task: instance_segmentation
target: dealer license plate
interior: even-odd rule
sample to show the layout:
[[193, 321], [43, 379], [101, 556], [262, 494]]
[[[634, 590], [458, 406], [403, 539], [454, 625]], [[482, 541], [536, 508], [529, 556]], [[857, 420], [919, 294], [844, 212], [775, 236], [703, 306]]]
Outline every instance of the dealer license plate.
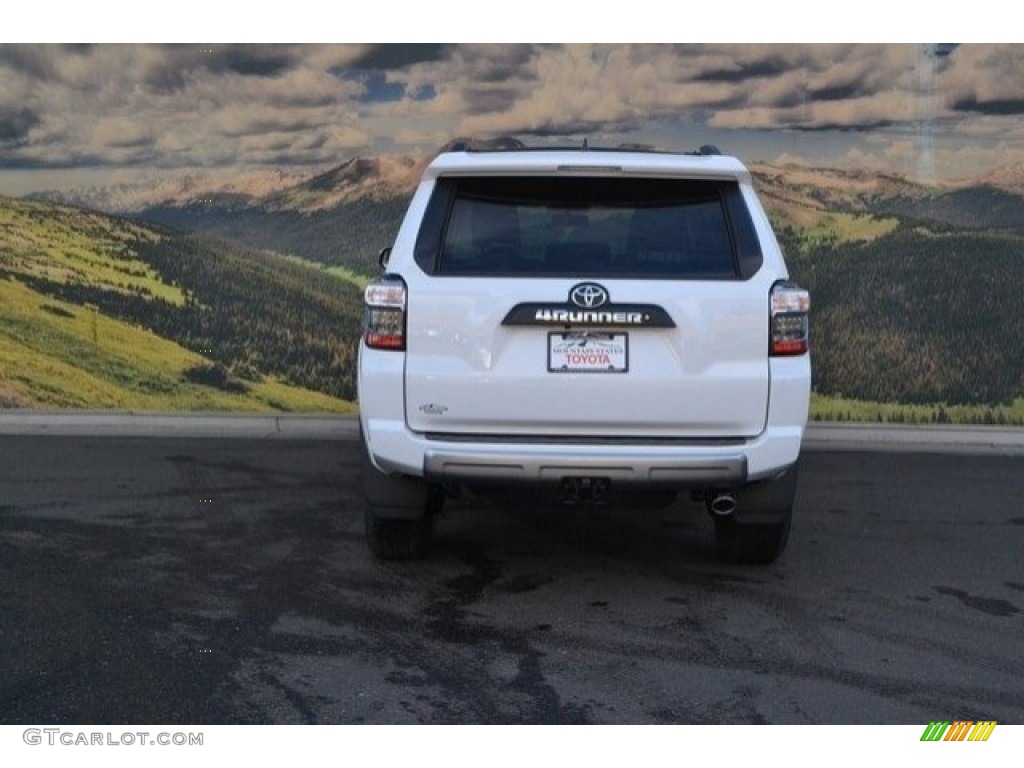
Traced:
[[628, 334], [585, 331], [577, 332], [554, 332], [548, 334], [548, 371], [558, 373], [624, 373], [628, 371]]

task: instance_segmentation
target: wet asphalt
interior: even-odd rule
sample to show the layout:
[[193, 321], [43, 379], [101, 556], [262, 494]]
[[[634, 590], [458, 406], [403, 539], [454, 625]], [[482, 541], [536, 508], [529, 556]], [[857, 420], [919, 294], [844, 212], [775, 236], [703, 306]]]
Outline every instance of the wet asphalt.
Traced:
[[925, 723], [956, 718], [1024, 724], [1024, 563], [1024, 457], [815, 451], [805, 454], [790, 547], [777, 564], [754, 567], [723, 565], [715, 559], [712, 524], [702, 509], [683, 498], [667, 509], [504, 507], [470, 496], [450, 502], [437, 527], [433, 557], [416, 563], [382, 564], [371, 560], [363, 541], [355, 439], [289, 440], [0, 435], [0, 724], [429, 723]]

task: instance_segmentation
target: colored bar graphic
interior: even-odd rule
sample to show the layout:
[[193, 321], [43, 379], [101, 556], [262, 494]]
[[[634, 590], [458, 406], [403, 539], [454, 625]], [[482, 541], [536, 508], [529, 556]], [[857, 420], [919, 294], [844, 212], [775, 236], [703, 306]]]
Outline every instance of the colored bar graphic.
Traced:
[[998, 722], [996, 721], [953, 721], [931, 721], [926, 727], [920, 741], [987, 741]]
[[927, 726], [920, 740], [923, 741], [940, 741], [946, 730], [950, 726], [950, 721], [932, 721]]
[[967, 739], [971, 741], [987, 741], [997, 723], [996, 721], [978, 721], [975, 725]]
[[954, 721], [945, 736], [944, 741], [963, 741], [967, 736], [973, 722], [969, 721]]

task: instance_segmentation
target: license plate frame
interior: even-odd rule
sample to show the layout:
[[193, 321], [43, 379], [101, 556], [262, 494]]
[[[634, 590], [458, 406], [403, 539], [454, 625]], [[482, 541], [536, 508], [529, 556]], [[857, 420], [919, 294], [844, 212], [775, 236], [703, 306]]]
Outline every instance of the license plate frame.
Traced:
[[558, 331], [549, 332], [547, 342], [547, 367], [549, 373], [620, 374], [629, 373], [629, 334], [624, 332], [592, 331]]

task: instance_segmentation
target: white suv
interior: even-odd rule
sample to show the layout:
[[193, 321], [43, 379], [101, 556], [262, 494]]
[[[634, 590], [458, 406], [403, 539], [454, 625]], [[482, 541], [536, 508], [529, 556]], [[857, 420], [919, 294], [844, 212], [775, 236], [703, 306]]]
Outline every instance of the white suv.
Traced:
[[708, 147], [689, 154], [626, 150], [508, 148], [482, 151], [454, 144], [426, 169], [392, 248], [382, 252], [383, 275], [366, 289], [364, 331], [359, 354], [358, 385], [365, 463], [366, 534], [370, 550], [379, 558], [409, 558], [425, 553], [444, 497], [460, 488], [524, 487], [547, 490], [571, 504], [686, 489], [705, 503], [713, 518], [721, 557], [734, 562], [771, 562], [786, 546], [796, 488], [797, 465], [810, 397], [808, 294], [790, 282], [779, 247], [743, 164]]

